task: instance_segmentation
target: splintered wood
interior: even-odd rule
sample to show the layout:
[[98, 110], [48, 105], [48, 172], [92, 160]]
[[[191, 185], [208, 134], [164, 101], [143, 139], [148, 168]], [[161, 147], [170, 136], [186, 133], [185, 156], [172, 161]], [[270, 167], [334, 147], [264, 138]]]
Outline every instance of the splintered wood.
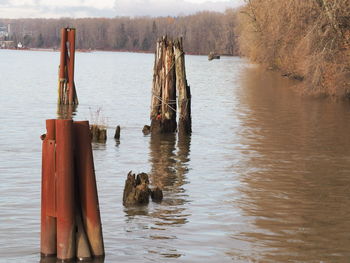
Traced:
[[[179, 132], [191, 133], [191, 110], [190, 112], [191, 101], [190, 88], [187, 84], [185, 68], [185, 62], [182, 42], [182, 38], [174, 41], [168, 39], [164, 37], [157, 42], [155, 58], [152, 90], [151, 111], [151, 133], [164, 133], [175, 132], [177, 128], [176, 114], [179, 113]], [[178, 106], [176, 97], [178, 93]]]

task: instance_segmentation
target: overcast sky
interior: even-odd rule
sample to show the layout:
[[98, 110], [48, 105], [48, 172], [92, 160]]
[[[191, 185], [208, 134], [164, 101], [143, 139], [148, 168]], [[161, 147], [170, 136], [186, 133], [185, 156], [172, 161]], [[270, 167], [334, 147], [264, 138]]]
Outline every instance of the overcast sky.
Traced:
[[79, 17], [105, 17], [128, 16], [166, 16], [185, 15], [204, 10], [219, 11], [223, 11], [227, 8], [236, 7], [243, 4], [245, 0], [155, 0], [0, 0], [0, 18], [40, 18]]

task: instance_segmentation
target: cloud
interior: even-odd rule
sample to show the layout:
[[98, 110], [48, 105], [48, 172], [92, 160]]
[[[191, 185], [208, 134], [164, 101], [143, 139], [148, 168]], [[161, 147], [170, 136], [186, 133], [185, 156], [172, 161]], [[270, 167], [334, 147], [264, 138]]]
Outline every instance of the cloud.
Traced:
[[115, 8], [118, 15], [123, 16], [175, 16], [180, 14], [185, 15], [191, 14], [200, 11], [206, 10], [222, 12], [229, 8], [234, 8], [243, 3], [243, 0], [219, 1], [200, 1], [176, 0], [168, 0], [164, 1], [158, 0], [137, 0], [133, 1], [125, 0], [115, 0]]
[[47, 0], [0, 0], [0, 18], [50, 18], [71, 17], [75, 18], [82, 17], [105, 17], [128, 16], [168, 16], [185, 15], [205, 10], [218, 11], [223, 11], [227, 8], [235, 7], [243, 3], [243, 0], [231, 0], [227, 1], [223, 0], [216, 1], [194, 0], [109, 0], [61, 0], [57, 1]]

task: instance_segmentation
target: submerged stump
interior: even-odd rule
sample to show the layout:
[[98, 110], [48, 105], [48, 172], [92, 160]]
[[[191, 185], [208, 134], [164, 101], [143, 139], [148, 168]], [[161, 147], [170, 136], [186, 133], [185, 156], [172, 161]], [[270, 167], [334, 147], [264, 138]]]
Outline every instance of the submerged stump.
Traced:
[[162, 190], [158, 187], [154, 188], [156, 189], [151, 190], [151, 197], [153, 202], [161, 202], [163, 198], [163, 194]]
[[138, 205], [144, 205], [149, 203], [150, 196], [154, 202], [160, 202], [163, 198], [163, 193], [161, 189], [157, 186], [153, 191], [149, 187], [149, 179], [148, 174], [144, 173], [137, 174], [137, 176], [130, 171], [127, 176], [124, 189], [123, 196], [123, 206]]
[[208, 60], [210, 61], [214, 59], [220, 59], [220, 55], [217, 54], [213, 52], [210, 52], [208, 56]]
[[98, 142], [102, 143], [106, 142], [107, 138], [107, 130], [104, 126], [95, 124], [91, 124], [90, 127], [91, 138], [93, 142]]
[[142, 130], [143, 134], [146, 135], [150, 134], [151, 128], [149, 125], [144, 125], [143, 129]]

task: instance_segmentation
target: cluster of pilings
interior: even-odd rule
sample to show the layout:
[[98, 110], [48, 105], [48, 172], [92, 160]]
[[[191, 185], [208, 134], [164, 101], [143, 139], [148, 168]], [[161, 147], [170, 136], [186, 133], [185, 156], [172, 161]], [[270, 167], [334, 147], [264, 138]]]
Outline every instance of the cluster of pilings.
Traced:
[[42, 150], [42, 191], [41, 214], [41, 254], [44, 256], [57, 256], [59, 260], [84, 259], [90, 259], [94, 257], [104, 257], [104, 248], [97, 190], [94, 168], [89, 125], [89, 121], [56, 120], [52, 119], [46, 121], [46, 127], [47, 131], [46, 135], [42, 136], [43, 141]]
[[[174, 41], [170, 40], [165, 36], [157, 42], [155, 58], [152, 89], [151, 110], [150, 118], [151, 120], [151, 125], [150, 129], [152, 133], [165, 133], [178, 131], [180, 133], [191, 134], [191, 97], [190, 88], [187, 83], [185, 67], [185, 58], [183, 48], [183, 43], [182, 38], [177, 39]], [[179, 118], [179, 125], [177, 125], [176, 116], [178, 112]]]
[[[59, 90], [58, 103], [61, 107], [63, 119], [52, 119], [46, 121], [47, 133], [42, 136], [43, 141], [42, 150], [42, 188], [41, 211], [41, 255], [46, 256], [55, 256], [62, 261], [76, 259], [90, 259], [104, 256], [104, 247], [98, 197], [91, 144], [91, 140], [95, 138], [94, 126], [90, 127], [89, 121], [72, 121], [72, 115], [78, 102], [74, 79], [75, 39], [75, 28], [62, 28], [61, 33], [61, 51], [59, 71]], [[181, 134], [187, 135], [191, 133], [191, 97], [190, 88], [187, 83], [185, 68], [185, 61], [182, 38], [173, 41], [164, 37], [157, 42], [153, 80], [151, 110], [151, 126], [145, 129], [154, 133], [169, 133], [177, 131]], [[148, 188], [148, 177], [146, 173], [136, 176], [130, 173], [126, 182], [127, 189], [124, 193], [123, 203], [127, 205], [148, 202], [150, 195], [153, 201], [161, 201], [163, 192], [158, 188], [152, 190]], [[120, 126], [116, 130], [115, 138], [119, 143], [120, 135]], [[98, 140], [107, 138], [105, 133], [98, 136]], [[179, 117], [179, 124], [177, 125], [177, 112]]]
[[58, 104], [78, 104], [78, 100], [74, 80], [74, 73], [75, 51], [75, 38], [76, 30], [73, 28], [63, 28], [61, 31], [61, 47], [60, 60], [59, 73], [59, 77]]

